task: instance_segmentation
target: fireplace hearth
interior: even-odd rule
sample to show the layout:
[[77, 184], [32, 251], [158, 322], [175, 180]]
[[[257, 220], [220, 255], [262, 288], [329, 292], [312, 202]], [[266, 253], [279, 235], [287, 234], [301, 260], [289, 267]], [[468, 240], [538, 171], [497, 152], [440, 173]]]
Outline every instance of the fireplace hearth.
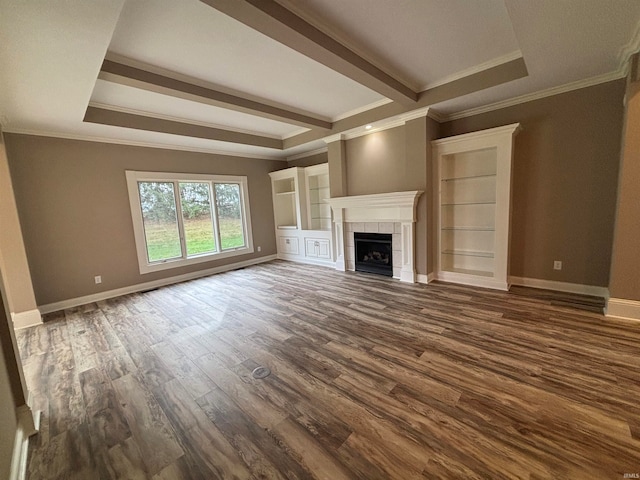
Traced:
[[355, 256], [355, 270], [358, 271], [383, 275], [388, 276], [393, 276], [392, 239], [392, 234], [368, 233], [354, 232]]

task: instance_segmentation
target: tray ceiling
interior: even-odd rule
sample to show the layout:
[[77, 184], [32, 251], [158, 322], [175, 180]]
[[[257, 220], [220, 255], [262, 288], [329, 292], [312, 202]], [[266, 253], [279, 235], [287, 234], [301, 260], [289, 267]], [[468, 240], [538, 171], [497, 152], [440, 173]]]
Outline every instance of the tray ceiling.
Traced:
[[0, 0], [0, 84], [0, 120], [5, 131], [151, 145], [282, 159], [323, 145], [322, 138], [429, 107], [432, 113], [446, 119], [518, 97], [526, 98], [570, 84], [583, 85], [621, 78], [627, 56], [640, 47], [640, 3], [635, 0], [537, 0], [349, 0], [111, 0], [105, 3], [76, 0]]

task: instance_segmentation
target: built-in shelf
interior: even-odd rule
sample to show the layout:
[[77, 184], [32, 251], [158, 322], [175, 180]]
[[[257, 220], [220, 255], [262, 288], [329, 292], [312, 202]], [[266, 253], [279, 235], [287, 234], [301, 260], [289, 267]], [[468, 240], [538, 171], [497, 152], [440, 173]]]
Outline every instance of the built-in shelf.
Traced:
[[457, 255], [477, 257], [488, 258], [494, 258], [494, 252], [482, 251], [460, 250], [443, 250], [441, 254], [450, 255]]
[[453, 227], [441, 227], [441, 230], [446, 231], [495, 231], [495, 227], [486, 227], [466, 226], [457, 226]]
[[466, 180], [485, 178], [497, 177], [495, 173], [493, 174], [472, 175], [459, 177], [445, 178], [441, 179], [442, 182], [448, 182]]
[[304, 206], [301, 209], [300, 200], [300, 195], [305, 195], [301, 190], [304, 184], [304, 177], [301, 169], [293, 168], [270, 173], [272, 184], [275, 225], [277, 229], [294, 229], [303, 227], [303, 221], [306, 217]]
[[491, 202], [466, 202], [446, 203], [442, 203], [441, 206], [451, 206], [472, 205], [495, 205], [495, 201]]
[[513, 138], [520, 125], [514, 124], [487, 130], [433, 141], [434, 187], [438, 193], [436, 213], [438, 217], [436, 267], [436, 279], [508, 290], [508, 260], [510, 220], [511, 168], [513, 153]]
[[323, 164], [305, 168], [305, 175], [307, 188], [308, 208], [308, 223], [311, 229], [328, 231], [331, 230], [331, 209], [329, 204], [326, 200], [330, 195], [329, 181], [328, 164]]

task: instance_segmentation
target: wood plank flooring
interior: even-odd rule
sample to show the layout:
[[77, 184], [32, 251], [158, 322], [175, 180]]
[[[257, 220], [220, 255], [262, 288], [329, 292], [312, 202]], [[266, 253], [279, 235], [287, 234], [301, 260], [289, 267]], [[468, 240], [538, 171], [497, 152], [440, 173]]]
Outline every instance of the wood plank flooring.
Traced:
[[[50, 315], [44, 325], [17, 332], [28, 384], [42, 413], [41, 433], [31, 439], [28, 479], [394, 479], [617, 479], [640, 472], [640, 324], [606, 319], [601, 314], [574, 309], [544, 298], [444, 284], [412, 285], [373, 275], [337, 272], [326, 268], [275, 262], [85, 306]], [[272, 375], [257, 381], [250, 373], [258, 366], [270, 367]]]

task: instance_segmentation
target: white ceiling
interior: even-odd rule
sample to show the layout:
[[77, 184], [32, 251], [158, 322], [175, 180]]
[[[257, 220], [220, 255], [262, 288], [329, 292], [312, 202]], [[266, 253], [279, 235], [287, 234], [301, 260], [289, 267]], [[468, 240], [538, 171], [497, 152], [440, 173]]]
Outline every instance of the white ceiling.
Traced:
[[[89, 103], [107, 108], [285, 139], [305, 131], [301, 126], [97, 79], [106, 53], [222, 87], [331, 121], [392, 101], [382, 95], [196, 0], [0, 0], [0, 120], [5, 131], [21, 132], [128, 143], [161, 145], [189, 149], [282, 158], [323, 145], [321, 140], [284, 151], [274, 149], [82, 122]], [[622, 76], [621, 64], [633, 49], [640, 49], [640, 0], [279, 0], [282, 4], [352, 48], [358, 54], [418, 92], [521, 56], [529, 70], [527, 77], [435, 105], [434, 110], [445, 116], [588, 79], [598, 82]]]
[[500, 0], [356, 0], [343, 1], [329, 0], [289, 0], [289, 4], [300, 12], [318, 20], [338, 37], [346, 40], [365, 56], [369, 51], [379, 60], [382, 68], [399, 72], [404, 80], [416, 90], [420, 91], [458, 73], [481, 64], [518, 52], [519, 48], [504, 2]]

